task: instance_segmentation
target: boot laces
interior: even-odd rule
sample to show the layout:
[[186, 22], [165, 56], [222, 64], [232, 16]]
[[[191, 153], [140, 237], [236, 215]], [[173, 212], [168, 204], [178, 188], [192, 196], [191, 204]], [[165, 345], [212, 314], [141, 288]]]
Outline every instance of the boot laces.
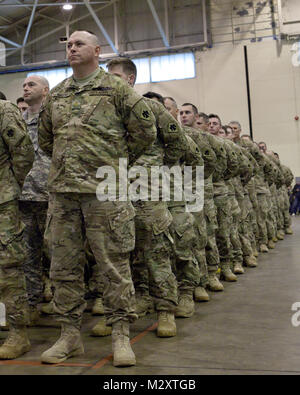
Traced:
[[4, 345], [14, 345], [16, 342], [16, 337], [18, 337], [16, 333], [17, 332], [10, 332], [4, 343]]

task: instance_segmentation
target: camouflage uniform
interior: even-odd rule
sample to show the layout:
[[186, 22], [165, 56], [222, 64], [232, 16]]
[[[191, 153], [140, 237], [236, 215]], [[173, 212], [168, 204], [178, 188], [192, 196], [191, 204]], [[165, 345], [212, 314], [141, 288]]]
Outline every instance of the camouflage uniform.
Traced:
[[[203, 214], [203, 210], [191, 213], [186, 210], [186, 201], [176, 201], [172, 198], [168, 205], [173, 217], [173, 221], [171, 225], [171, 233], [174, 240], [174, 260], [176, 264], [176, 270], [179, 290], [180, 294], [187, 293], [193, 295], [194, 290], [198, 285], [205, 286], [207, 279], [207, 270], [204, 250], [205, 246], [205, 226]], [[186, 136], [188, 149], [186, 150], [185, 154], [181, 159], [183, 165], [193, 167], [193, 171], [197, 166], [203, 166], [203, 160], [199, 148], [191, 137], [190, 130], [185, 127], [184, 130]], [[193, 186], [195, 179], [195, 172], [193, 175]]]
[[290, 230], [291, 224], [291, 217], [289, 213], [289, 209], [290, 205], [289, 200], [288, 189], [291, 185], [294, 179], [294, 176], [290, 168], [284, 165], [281, 165], [282, 167], [284, 178], [284, 183], [282, 187], [283, 191], [284, 208], [283, 210], [284, 224], [284, 228], [286, 233], [291, 233], [291, 228]]
[[[132, 265], [134, 283], [136, 292], [144, 295], [148, 292], [147, 288], [149, 283], [149, 293], [154, 299], [156, 311], [173, 311], [177, 304], [178, 299], [177, 292], [177, 283], [175, 275], [172, 270], [171, 258], [174, 245], [174, 240], [171, 236], [171, 224], [173, 219], [166, 201], [161, 201], [162, 195], [161, 184], [159, 187], [159, 201], [140, 201], [133, 202], [136, 212], [135, 222], [136, 228], [136, 246], [133, 254]], [[153, 100], [144, 98], [146, 102], [152, 111], [156, 120], [157, 134], [157, 138], [155, 142], [134, 164], [146, 168], [150, 176], [154, 166], [162, 166], [165, 164], [169, 167], [179, 163], [179, 159], [186, 152], [186, 141], [184, 135], [180, 126], [161, 104]], [[147, 282], [147, 271], [149, 275], [149, 279]], [[151, 187], [151, 181], [147, 187]]]
[[249, 162], [241, 147], [235, 145], [235, 149], [236, 149], [239, 167], [238, 175], [227, 181], [227, 187], [228, 185], [231, 207], [232, 221], [230, 231], [230, 237], [233, 250], [232, 265], [232, 270], [238, 265], [243, 266], [243, 252], [241, 239], [239, 231], [240, 228], [242, 211], [239, 201], [244, 199], [244, 193], [243, 182], [245, 185], [248, 181], [252, 172], [252, 167], [250, 174], [249, 172], [250, 167]]
[[241, 219], [239, 231], [241, 240], [243, 253], [244, 262], [247, 266], [247, 261], [253, 257], [253, 244], [255, 241], [255, 237], [253, 231], [253, 219], [251, 218], [251, 214], [253, 207], [249, 195], [249, 191], [246, 186], [250, 181], [252, 176], [255, 176], [258, 171], [259, 166], [258, 165], [257, 160], [259, 160], [261, 156], [259, 151], [255, 144], [249, 141], [242, 139], [238, 139], [236, 142], [243, 150], [244, 155], [247, 157], [248, 161], [249, 173], [249, 177], [240, 180], [240, 186], [243, 193], [239, 195], [238, 200], [241, 210]]
[[18, 108], [9, 102], [0, 100], [0, 210], [0, 299], [6, 304], [7, 320], [11, 327], [25, 326], [28, 322], [28, 304], [23, 266], [25, 258], [25, 247], [22, 239], [22, 235], [25, 225], [21, 222], [17, 200], [20, 194], [26, 176], [32, 166], [34, 158], [34, 150], [26, 129], [26, 124], [22, 119]]
[[[84, 84], [79, 84], [71, 77], [63, 81], [52, 90], [45, 103], [40, 114], [39, 137], [40, 146], [52, 159], [48, 182], [49, 191], [53, 194], [53, 208], [51, 228], [52, 238], [52, 257], [50, 275], [55, 287], [54, 300], [54, 307], [60, 322], [79, 329], [81, 325], [82, 313], [85, 307], [83, 278], [84, 230], [96, 261], [103, 275], [104, 283], [103, 296], [108, 326], [120, 320], [131, 321], [136, 318], [134, 292], [129, 263], [129, 255], [134, 247], [134, 210], [126, 195], [120, 194], [126, 201], [119, 201], [120, 176], [119, 171], [119, 158], [128, 158], [131, 165], [152, 144], [156, 137], [155, 120], [151, 111], [144, 101], [124, 81], [109, 74], [99, 67], [98, 72]], [[109, 170], [114, 169], [116, 176], [116, 201], [100, 201], [95, 194], [104, 178], [97, 178], [98, 169], [103, 166], [109, 166]]]
[[51, 161], [39, 147], [38, 142], [38, 116], [34, 116], [30, 121], [28, 117], [28, 110], [22, 115], [26, 123], [29, 135], [34, 146], [35, 154], [35, 160], [32, 168], [25, 180], [19, 205], [22, 215], [22, 219], [26, 226], [24, 232], [24, 237], [27, 253], [27, 258], [24, 264], [24, 269], [26, 280], [29, 303], [31, 306], [35, 306], [42, 301], [43, 285], [43, 274], [48, 277], [50, 263], [49, 254], [44, 243], [44, 236], [48, 205], [47, 180]]
[[[216, 233], [218, 229], [217, 214], [217, 210], [214, 201], [214, 188], [213, 177], [218, 177], [224, 172], [226, 164], [224, 152], [220, 140], [209, 134], [203, 131], [199, 131], [203, 140], [213, 151], [216, 159], [214, 159], [214, 166], [210, 165], [213, 169], [212, 173], [205, 177], [204, 200], [204, 209], [207, 233], [207, 241], [205, 249], [208, 271], [209, 274], [216, 274], [220, 262], [220, 258], [216, 240]], [[206, 163], [205, 166], [207, 169]]]
[[276, 177], [274, 180], [275, 188], [276, 188], [277, 206], [277, 210], [276, 215], [277, 221], [277, 225], [276, 234], [279, 230], [283, 235], [285, 233], [284, 212], [285, 202], [284, 191], [283, 187], [285, 180], [285, 178], [282, 166], [279, 160], [273, 156], [269, 156], [277, 168], [277, 172]]
[[[197, 236], [197, 246], [195, 251], [195, 255], [200, 269], [200, 283], [199, 285], [205, 288], [208, 284], [208, 272], [211, 271], [215, 274], [217, 270], [217, 265], [208, 266], [208, 263], [206, 257], [206, 249], [208, 244], [209, 238], [214, 240], [215, 251], [218, 255], [214, 234], [215, 229], [209, 221], [209, 218], [206, 214], [205, 209], [207, 200], [210, 200], [213, 204], [212, 195], [212, 175], [215, 169], [216, 155], [206, 138], [199, 130], [186, 127], [184, 129], [187, 135], [191, 137], [196, 144], [201, 153], [202, 159], [201, 163], [204, 163], [204, 203], [203, 210], [193, 213], [195, 221], [195, 228]], [[209, 234], [209, 227], [212, 228]]]
[[[230, 232], [232, 220], [231, 209], [231, 201], [229, 197], [228, 180], [236, 175], [238, 170], [238, 161], [236, 152], [233, 144], [228, 140], [219, 140], [224, 142], [223, 146], [226, 157], [225, 164], [226, 162], [226, 169], [219, 179], [214, 182], [214, 200], [217, 210], [218, 229], [216, 234], [216, 238], [220, 257], [220, 261], [221, 271], [226, 268], [231, 264], [233, 258], [231, 241]], [[234, 198], [233, 194], [232, 198]]]
[[271, 212], [270, 212], [272, 208], [270, 198], [271, 196], [269, 188], [269, 182], [271, 179], [273, 170], [271, 162], [265, 154], [263, 154], [259, 164], [259, 170], [255, 179], [256, 183], [256, 187], [258, 204], [258, 214], [257, 221], [259, 233], [258, 245], [267, 245], [269, 239], [272, 239], [274, 231], [272, 229], [273, 226], [270, 220], [271, 218]]

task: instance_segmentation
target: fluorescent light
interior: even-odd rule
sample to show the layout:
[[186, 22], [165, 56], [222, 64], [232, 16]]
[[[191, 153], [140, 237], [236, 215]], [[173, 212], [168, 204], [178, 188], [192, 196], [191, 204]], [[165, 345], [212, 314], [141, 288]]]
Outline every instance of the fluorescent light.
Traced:
[[63, 9], [69, 11], [67, 10], [71, 10], [73, 7], [71, 4], [67, 3], [63, 5]]

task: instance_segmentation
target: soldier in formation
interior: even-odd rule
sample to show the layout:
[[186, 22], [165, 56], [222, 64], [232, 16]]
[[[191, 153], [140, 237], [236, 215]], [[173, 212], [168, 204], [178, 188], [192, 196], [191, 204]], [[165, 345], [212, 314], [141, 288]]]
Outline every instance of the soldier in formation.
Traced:
[[[0, 101], [0, 155], [5, 166], [0, 171], [0, 251], [1, 255], [0, 276], [2, 300], [7, 304], [9, 336], [0, 349], [0, 359], [13, 359], [31, 349], [25, 326], [29, 324], [28, 303], [35, 312], [42, 297], [42, 278], [47, 278], [42, 259], [51, 261], [50, 276], [53, 295], [50, 304], [41, 310], [61, 322], [61, 335], [55, 344], [41, 355], [43, 363], [58, 363], [84, 352], [81, 334], [82, 315], [86, 308], [85, 291], [85, 267], [89, 266], [88, 280], [98, 297], [91, 313], [104, 315], [92, 330], [94, 336], [112, 336], [113, 366], [131, 366], [137, 362], [130, 344], [130, 324], [138, 318], [155, 311], [158, 319], [157, 336], [164, 338], [177, 336], [176, 319], [193, 317], [196, 302], [210, 301], [209, 292], [224, 291], [223, 281], [236, 282], [246, 267], [257, 268], [259, 253], [266, 253], [288, 234], [292, 234], [287, 192], [293, 181], [293, 174], [263, 142], [256, 144], [249, 136], [243, 135], [239, 121], [231, 121], [225, 126], [217, 114], [200, 113], [194, 104], [186, 102], [179, 109], [175, 100], [152, 91], [140, 97], [133, 89], [137, 75], [136, 65], [129, 58], [114, 58], [108, 64], [108, 74], [98, 66], [100, 47], [96, 35], [86, 31], [75, 31], [67, 41], [67, 55], [74, 74], [59, 84], [48, 94], [48, 82], [37, 76], [28, 77], [24, 82], [24, 98], [29, 107], [23, 114], [28, 131], [17, 107], [6, 101]], [[186, 168], [191, 169], [191, 194], [186, 193]], [[21, 220], [17, 202], [18, 197], [25, 226]], [[24, 271], [27, 276], [27, 296]], [[170, 185], [166, 195], [165, 185]], [[200, 179], [203, 187], [198, 190]]]

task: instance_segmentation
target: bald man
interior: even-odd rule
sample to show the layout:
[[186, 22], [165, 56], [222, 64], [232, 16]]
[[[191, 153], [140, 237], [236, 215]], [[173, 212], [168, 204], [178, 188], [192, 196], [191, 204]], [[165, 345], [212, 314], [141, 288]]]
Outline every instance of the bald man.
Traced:
[[40, 148], [38, 142], [38, 124], [39, 112], [43, 102], [49, 91], [49, 84], [47, 79], [38, 75], [31, 75], [24, 80], [23, 85], [23, 93], [24, 101], [28, 104], [28, 108], [23, 112], [23, 117], [27, 125], [29, 135], [34, 146], [35, 156], [33, 167], [26, 177], [19, 202], [22, 219], [26, 226], [24, 234], [25, 244], [27, 253], [24, 266], [30, 311], [30, 325], [35, 325], [39, 317], [37, 306], [43, 299], [44, 283], [43, 279], [50, 267], [49, 258], [44, 245], [44, 234], [48, 205], [47, 179], [50, 167], [50, 159]]
[[115, 192], [114, 196], [108, 195], [102, 186], [105, 181], [103, 170], [108, 168], [116, 176], [115, 180], [120, 180], [119, 159], [125, 159], [130, 166], [152, 145], [156, 138], [155, 118], [145, 101], [123, 80], [105, 72], [99, 65], [99, 57], [101, 50], [96, 36], [86, 31], [75, 31], [69, 38], [67, 44], [67, 57], [74, 74], [56, 86], [47, 98], [40, 114], [39, 141], [41, 148], [52, 157], [48, 186], [53, 202], [51, 225], [51, 234], [52, 240], [50, 277], [54, 284], [53, 308], [61, 325], [61, 336], [54, 345], [43, 353], [41, 357], [43, 363], [59, 363], [69, 358], [83, 353], [84, 349], [80, 333], [83, 313], [86, 306], [84, 298], [84, 238], [86, 237], [104, 280], [103, 299], [108, 326], [112, 326], [113, 366], [135, 366], [136, 360], [129, 340], [129, 324], [137, 318], [135, 311], [135, 297], [129, 262], [130, 253], [135, 247], [134, 209], [127, 195], [120, 190], [118, 181], [111, 186]]

